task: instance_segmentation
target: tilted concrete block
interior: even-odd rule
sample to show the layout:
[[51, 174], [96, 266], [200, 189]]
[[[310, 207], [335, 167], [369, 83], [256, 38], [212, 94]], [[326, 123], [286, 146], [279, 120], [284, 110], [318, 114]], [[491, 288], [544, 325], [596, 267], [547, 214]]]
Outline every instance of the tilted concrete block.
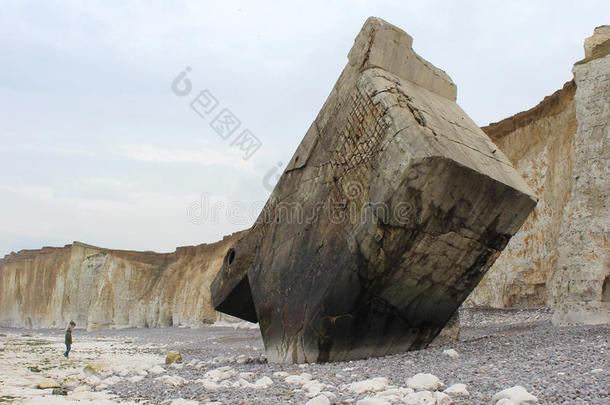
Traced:
[[434, 339], [505, 247], [537, 203], [533, 194], [508, 160], [456, 103], [456, 87], [446, 74], [418, 56], [411, 47], [412, 39], [406, 33], [378, 18], [369, 18], [356, 39], [346, 66], [317, 117], [300, 144], [253, 227], [228, 252], [222, 268], [211, 286], [215, 309], [251, 321], [259, 322], [269, 362], [317, 362], [346, 360], [383, 355], [425, 347]]

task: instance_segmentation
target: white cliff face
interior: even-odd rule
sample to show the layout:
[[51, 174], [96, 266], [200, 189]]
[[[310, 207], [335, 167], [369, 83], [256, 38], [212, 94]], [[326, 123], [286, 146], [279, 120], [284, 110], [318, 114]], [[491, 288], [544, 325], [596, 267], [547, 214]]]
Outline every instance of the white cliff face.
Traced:
[[539, 198], [536, 208], [508, 245], [478, 286], [468, 298], [468, 305], [504, 308], [515, 307], [541, 307], [546, 305], [548, 300], [547, 281], [553, 277], [557, 266], [562, 213], [570, 195], [573, 179], [572, 173], [574, 161], [574, 136], [577, 126], [574, 104], [575, 82], [567, 82], [563, 88], [547, 98], [536, 107], [483, 129], [510, 160]]
[[178, 248], [174, 253], [134, 252], [102, 249], [76, 242], [63, 248], [45, 248], [34, 251], [24, 251], [9, 255], [0, 261], [0, 326], [41, 328], [48, 327], [63, 327], [71, 320], [75, 320], [78, 326], [91, 329], [113, 327], [163, 327], [175, 325], [199, 326], [216, 321], [216, 314], [211, 305], [209, 286], [219, 268], [227, 251], [238, 235], [234, 234], [217, 243]]
[[610, 186], [609, 122], [610, 118], [610, 54], [609, 27], [597, 27], [594, 35], [585, 41], [586, 58], [573, 66], [574, 80], [530, 110], [483, 129], [509, 158], [528, 184], [541, 197], [537, 207], [478, 286], [468, 298], [467, 305], [499, 307], [528, 307], [549, 306], [554, 309], [554, 322], [559, 324], [578, 323], [610, 323], [610, 211], [608, 205]]
[[562, 231], [559, 241], [561, 247], [558, 260], [558, 268], [550, 285], [551, 304], [554, 308], [554, 322], [560, 324], [578, 323], [593, 324], [610, 322], [610, 299], [609, 295], [610, 261], [610, 209], [609, 205], [610, 173], [610, 54], [603, 57], [575, 65], [573, 71], [577, 88], [575, 96], [576, 114], [578, 129], [575, 135], [575, 163], [573, 173], [575, 179], [571, 197], [564, 211], [562, 223]]

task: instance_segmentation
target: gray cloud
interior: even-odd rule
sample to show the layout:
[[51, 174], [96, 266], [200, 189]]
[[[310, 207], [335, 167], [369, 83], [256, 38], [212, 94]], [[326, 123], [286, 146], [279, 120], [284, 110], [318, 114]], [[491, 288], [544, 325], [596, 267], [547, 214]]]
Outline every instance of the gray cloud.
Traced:
[[[347, 52], [366, 17], [375, 14], [406, 30], [413, 38], [416, 51], [449, 74], [458, 86], [458, 102], [480, 126], [531, 107], [571, 78], [571, 65], [583, 56], [582, 42], [610, 11], [606, 1], [431, 2], [380, 1], [283, 3], [265, 2], [176, 2], [150, 4], [146, 2], [26, 2], [8, 1], [0, 14], [0, 51], [3, 56], [3, 73], [0, 77], [0, 196], [0, 256], [14, 250], [81, 240], [108, 247], [169, 251], [178, 245], [195, 244], [219, 239], [222, 235], [244, 227], [227, 221], [195, 225], [186, 219], [185, 210], [205, 192], [220, 201], [264, 202], [270, 192], [262, 185], [262, 177], [278, 162], [287, 162], [324, 101], [346, 61]], [[194, 114], [187, 98], [179, 98], [170, 91], [170, 81], [186, 66], [192, 66], [191, 78], [195, 90], [208, 89], [263, 142], [263, 147], [247, 162], [209, 127], [209, 121]]]

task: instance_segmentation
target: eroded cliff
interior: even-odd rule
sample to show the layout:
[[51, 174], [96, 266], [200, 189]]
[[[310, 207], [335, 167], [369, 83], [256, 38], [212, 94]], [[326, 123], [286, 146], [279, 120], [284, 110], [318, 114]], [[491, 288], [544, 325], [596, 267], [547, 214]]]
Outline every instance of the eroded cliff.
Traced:
[[585, 40], [585, 59], [576, 63], [573, 69], [574, 79], [533, 108], [482, 129], [507, 156], [540, 198], [537, 207], [469, 298], [467, 304], [502, 308], [551, 306], [555, 313], [554, 321], [558, 323], [597, 323], [610, 322], [610, 295], [608, 279], [610, 275], [610, 211], [608, 205], [610, 185], [609, 143], [610, 57], [610, 26], [597, 27], [593, 36]]
[[545, 99], [535, 107], [482, 129], [507, 156], [539, 198], [538, 205], [519, 231], [511, 240], [505, 250], [468, 299], [470, 305], [504, 308], [515, 307], [538, 307], [546, 305], [548, 296], [547, 281], [552, 278], [557, 267], [558, 245], [563, 211], [572, 191], [574, 158], [574, 137], [577, 127], [574, 101], [575, 83], [571, 80], [560, 90]]
[[0, 325], [14, 327], [62, 327], [73, 318], [79, 326], [85, 326], [91, 329], [113, 327], [161, 327], [175, 325], [199, 326], [215, 321], [217, 316], [211, 305], [209, 286], [220, 266], [228, 248], [235, 242], [240, 233], [234, 233], [215, 243], [177, 248], [173, 253], [138, 252], [104, 249], [77, 242], [62, 248], [45, 248], [38, 250], [26, 250], [8, 255], [0, 261]]

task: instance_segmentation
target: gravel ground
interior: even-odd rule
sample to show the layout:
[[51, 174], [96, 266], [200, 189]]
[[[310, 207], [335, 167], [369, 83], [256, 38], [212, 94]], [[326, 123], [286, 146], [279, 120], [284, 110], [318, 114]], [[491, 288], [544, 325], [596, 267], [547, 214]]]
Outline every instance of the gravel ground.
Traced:
[[[203, 403], [217, 401], [223, 404], [303, 404], [309, 399], [298, 385], [287, 384], [277, 372], [293, 374], [308, 373], [327, 386], [323, 389], [335, 395], [331, 402], [337, 404], [353, 403], [371, 394], [356, 394], [345, 389], [345, 384], [377, 377], [386, 377], [391, 385], [406, 387], [406, 380], [417, 373], [430, 373], [438, 376], [446, 386], [458, 383], [466, 384], [470, 395], [466, 397], [453, 397], [453, 404], [489, 404], [494, 394], [504, 389], [517, 385], [523, 386], [543, 404], [610, 404], [609, 354], [610, 350], [610, 325], [595, 326], [555, 327], [550, 323], [550, 312], [543, 310], [524, 310], [518, 311], [469, 309], [461, 311], [461, 340], [453, 344], [390, 356], [365, 360], [324, 364], [286, 365], [269, 364], [265, 362], [263, 344], [258, 330], [236, 329], [229, 327], [106, 330], [94, 332], [74, 331], [75, 349], [78, 350], [79, 335], [125, 340], [137, 346], [149, 344], [146, 349], [164, 355], [171, 350], [179, 351], [184, 359], [181, 367], [165, 366], [167, 374], [184, 378], [187, 384], [176, 387], [161, 383], [150, 374], [137, 383], [131, 383], [125, 379], [108, 389], [124, 399], [139, 399], [145, 402], [162, 404], [173, 398], [193, 399]], [[197, 379], [204, 379], [207, 372], [224, 366], [231, 367], [235, 372], [253, 373], [250, 382], [265, 376], [273, 379], [273, 385], [263, 389], [225, 388], [214, 391], [206, 390]], [[442, 353], [444, 349], [454, 348], [459, 355], [455, 359]], [[37, 335], [61, 336], [63, 331], [38, 331]]]

